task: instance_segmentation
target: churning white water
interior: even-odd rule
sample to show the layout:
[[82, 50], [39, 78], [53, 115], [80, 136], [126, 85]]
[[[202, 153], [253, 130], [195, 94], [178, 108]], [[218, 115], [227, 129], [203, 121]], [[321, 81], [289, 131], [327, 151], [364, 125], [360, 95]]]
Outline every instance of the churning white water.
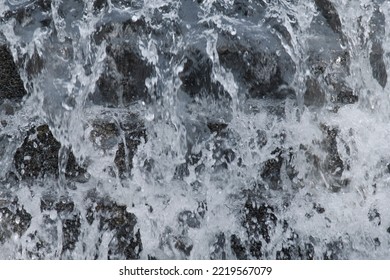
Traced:
[[[389, 259], [390, 233], [390, 104], [387, 77], [390, 49], [390, 2], [378, 0], [299, 0], [257, 1], [223, 0], [117, 1], [45, 0], [25, 1], [7, 0], [0, 3], [0, 99], [0, 258], [5, 259], [262, 259]], [[17, 80], [24, 86], [16, 87]]]

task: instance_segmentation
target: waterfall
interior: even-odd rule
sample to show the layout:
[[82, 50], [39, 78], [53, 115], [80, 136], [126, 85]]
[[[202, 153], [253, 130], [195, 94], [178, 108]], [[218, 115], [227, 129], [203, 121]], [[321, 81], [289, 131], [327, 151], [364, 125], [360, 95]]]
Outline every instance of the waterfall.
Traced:
[[390, 239], [390, 214], [387, 210], [390, 199], [390, 113], [387, 77], [390, 59], [390, 3], [382, 0], [256, 0], [5, 0], [0, 5], [0, 259], [387, 259]]

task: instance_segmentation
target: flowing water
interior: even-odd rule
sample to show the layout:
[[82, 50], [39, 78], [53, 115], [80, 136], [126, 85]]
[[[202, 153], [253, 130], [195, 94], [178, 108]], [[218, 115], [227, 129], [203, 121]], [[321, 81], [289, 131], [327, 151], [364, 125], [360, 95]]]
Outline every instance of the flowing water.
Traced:
[[0, 259], [337, 259], [389, 259], [390, 233], [390, 124], [390, 107], [387, 78], [390, 56], [390, 3], [380, 0], [255, 0], [95, 0], [1, 0], [0, 8]]

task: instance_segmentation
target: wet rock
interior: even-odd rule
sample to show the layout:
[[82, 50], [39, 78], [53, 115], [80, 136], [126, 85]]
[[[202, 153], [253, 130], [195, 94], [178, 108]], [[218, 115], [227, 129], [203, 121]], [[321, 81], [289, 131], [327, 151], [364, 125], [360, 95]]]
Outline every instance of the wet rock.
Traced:
[[[230, 70], [238, 81], [246, 88], [250, 97], [262, 98], [267, 97], [275, 99], [284, 99], [288, 97], [295, 98], [295, 94], [292, 90], [286, 89], [295, 71], [295, 67], [290, 57], [284, 52], [283, 48], [278, 49], [279, 43], [269, 35], [263, 34], [269, 40], [260, 40], [258, 42], [256, 37], [252, 38], [239, 38], [232, 36], [219, 36], [217, 44], [217, 50], [221, 65]], [[272, 49], [263, 42], [268, 42], [274, 45]]]
[[179, 213], [178, 218], [179, 224], [187, 226], [190, 228], [200, 228], [200, 221], [196, 214], [195, 213], [188, 210], [186, 210]]
[[70, 198], [64, 197], [60, 197], [58, 200], [56, 197], [49, 195], [44, 195], [41, 200], [40, 205], [40, 209], [43, 214], [48, 213], [51, 211], [56, 211], [57, 215], [55, 219], [51, 221], [56, 223], [56, 219], [59, 219], [62, 226], [62, 255], [67, 251], [73, 251], [79, 239], [81, 231], [81, 220], [78, 211], [75, 207], [74, 202]]
[[227, 4], [221, 1], [217, 1], [213, 2], [213, 6], [215, 10], [225, 15], [230, 17], [241, 18], [252, 20], [256, 20], [263, 16], [265, 12], [266, 5], [265, 1], [262, 0], [250, 2], [243, 0], [235, 0], [230, 3], [232, 4], [225, 5]]
[[207, 122], [207, 126], [212, 133], [216, 133], [218, 135], [224, 130], [227, 128], [228, 124], [222, 123], [213, 123], [209, 122], [208, 124]]
[[210, 254], [210, 259], [213, 260], [225, 260], [226, 258], [226, 254], [225, 250], [226, 242], [225, 234], [224, 233], [220, 233], [216, 235], [216, 240], [212, 246], [212, 250]]
[[11, 19], [16, 19], [17, 24], [15, 29], [16, 33], [26, 31], [30, 31], [34, 30], [39, 27], [49, 27], [52, 22], [51, 13], [51, 0], [39, 0], [27, 5], [16, 5], [11, 7], [11, 9], [6, 12], [3, 19], [7, 21]]
[[384, 60], [384, 51], [382, 45], [382, 41], [385, 35], [385, 29], [386, 23], [384, 14], [380, 11], [379, 7], [376, 7], [371, 18], [370, 23], [370, 37], [372, 44], [370, 55], [370, 63], [372, 70], [372, 75], [384, 89], [387, 82], [387, 73], [386, 66]]
[[239, 237], [236, 236], [238, 235], [233, 234], [230, 238], [230, 242], [232, 251], [238, 260], [247, 260], [248, 258], [246, 248]]
[[313, 209], [319, 214], [323, 214], [325, 212], [325, 208], [323, 208], [320, 204], [314, 203], [313, 204]]
[[323, 255], [324, 260], [337, 260], [344, 259], [343, 254], [342, 254], [345, 248], [345, 246], [344, 242], [340, 239], [339, 240], [333, 241], [326, 244], [326, 251]]
[[13, 201], [12, 204], [7, 207], [0, 208], [0, 243], [3, 243], [10, 238], [15, 234], [16, 234], [20, 237], [26, 232], [30, 225], [32, 217], [23, 207], [18, 205], [17, 201]]
[[2, 104], [6, 99], [14, 101], [21, 101], [22, 99], [27, 93], [24, 87], [23, 81], [21, 80], [18, 69], [14, 61], [11, 53], [8, 48], [4, 45], [0, 45], [0, 59], [1, 63], [0, 72], [0, 104]]
[[183, 180], [184, 177], [188, 177], [190, 174], [190, 172], [188, 168], [188, 164], [187, 163], [183, 163], [183, 164], [178, 165], [175, 170], [174, 176], [173, 178], [177, 180]]
[[325, 104], [326, 100], [325, 94], [321, 87], [319, 83], [316, 79], [313, 79], [309, 78], [306, 82], [306, 91], [304, 97], [304, 104], [307, 106], [321, 107]]
[[114, 235], [108, 246], [108, 259], [139, 259], [142, 248], [142, 244], [140, 231], [135, 229], [135, 226], [137, 222], [137, 217], [133, 214], [128, 212], [126, 206], [119, 205], [107, 199], [97, 200], [93, 206], [87, 208], [87, 219], [90, 224], [97, 219], [99, 227], [99, 231], [102, 234], [107, 231], [112, 231]]
[[79, 240], [81, 229], [80, 230], [81, 224], [80, 217], [78, 216], [74, 216], [73, 218], [69, 219], [65, 219], [62, 221], [62, 225], [63, 229], [62, 228], [63, 236], [63, 252], [67, 251], [65, 250], [69, 250], [71, 251], [75, 249], [76, 244]]
[[371, 208], [368, 213], [368, 218], [371, 223], [376, 226], [380, 226], [381, 224], [381, 216], [377, 209], [375, 208]]
[[206, 213], [208, 210], [207, 206], [207, 202], [205, 201], [202, 201], [198, 202], [197, 214], [202, 218], [204, 218]]
[[339, 15], [335, 7], [331, 1], [327, 0], [315, 0], [315, 3], [317, 6], [322, 15], [326, 20], [328, 24], [335, 33], [339, 34], [341, 40], [345, 42], [345, 36], [342, 31], [342, 26]]
[[99, 148], [104, 150], [108, 150], [111, 149], [117, 145], [119, 140], [120, 134], [120, 129], [116, 123], [104, 121], [102, 120], [97, 120], [92, 123], [93, 128], [90, 134], [90, 138], [93, 143]]
[[283, 163], [283, 160], [282, 153], [278, 151], [274, 151], [273, 155], [274, 154], [277, 154], [275, 158], [272, 158], [266, 161], [261, 172], [261, 176], [265, 182], [269, 185], [270, 188], [275, 189], [279, 189], [281, 181], [280, 174]]
[[[274, 213], [274, 207], [271, 206], [264, 202], [260, 203], [254, 199], [248, 199], [245, 204], [244, 209], [245, 214], [243, 222], [243, 225], [246, 229], [248, 236], [249, 240], [253, 240], [253, 246], [261, 247], [261, 238], [267, 243], [271, 242], [271, 237], [277, 223], [277, 217]], [[260, 256], [260, 250], [256, 249], [257, 255]]]
[[58, 154], [61, 144], [55, 139], [47, 125], [43, 125], [36, 128], [32, 128], [28, 133], [28, 134], [20, 148], [18, 148], [14, 156], [14, 161], [15, 167], [23, 179], [36, 178], [41, 176], [50, 175], [58, 177]]
[[[138, 147], [143, 141], [147, 142], [146, 130], [142, 123], [138, 119], [135, 115], [131, 115], [128, 120], [121, 123], [121, 129], [124, 133], [125, 143], [121, 142], [118, 146], [114, 161], [117, 167], [119, 172], [119, 176], [122, 178], [126, 177], [133, 167], [133, 158], [137, 151]], [[135, 122], [133, 118], [136, 118]]]
[[331, 179], [329, 187], [334, 191], [338, 191], [348, 182], [340, 180], [344, 170], [344, 162], [342, 161], [338, 152], [337, 143], [337, 139], [338, 129], [330, 127], [323, 125], [322, 128], [325, 134], [325, 138], [322, 144], [325, 151], [327, 155], [324, 161], [324, 169], [330, 177]]
[[[42, 125], [30, 129], [23, 143], [16, 151], [14, 157], [14, 166], [23, 179], [30, 179], [48, 176], [58, 177], [59, 173], [58, 167], [59, 163], [59, 152], [61, 145], [54, 137], [47, 125]], [[78, 181], [83, 181], [83, 179], [86, 175], [86, 170], [76, 164], [76, 161], [71, 151], [67, 155], [68, 159], [66, 167], [66, 172], [65, 176], [69, 179], [74, 179]]]
[[378, 239], [377, 237], [373, 239], [375, 249], [379, 248], [381, 246], [381, 242], [379, 238]]
[[212, 80], [212, 63], [210, 59], [205, 52], [195, 46], [186, 49], [183, 60], [185, 61], [183, 69], [184, 70], [179, 73], [179, 77], [182, 83], [181, 90], [189, 95], [189, 96], [194, 97], [198, 96], [199, 97], [229, 98], [229, 94], [225, 91], [222, 85], [218, 82]]
[[282, 243], [282, 248], [276, 252], [276, 260], [310, 260], [314, 259], [314, 247], [312, 243], [303, 243], [301, 239], [297, 233], [292, 229], [287, 227], [289, 223], [285, 222], [284, 227], [284, 235], [287, 236], [286, 240]]
[[192, 250], [194, 245], [191, 239], [184, 235], [176, 238], [175, 247], [177, 249], [182, 252], [183, 252], [186, 257], [190, 256]]
[[147, 101], [149, 97], [147, 88], [144, 81], [151, 75], [152, 69], [142, 57], [136, 49], [130, 47], [119, 46], [108, 46], [106, 51], [107, 53], [106, 68], [104, 72], [97, 82], [97, 89], [95, 93], [90, 96], [94, 104], [108, 106], [126, 106], [133, 102], [141, 100]]

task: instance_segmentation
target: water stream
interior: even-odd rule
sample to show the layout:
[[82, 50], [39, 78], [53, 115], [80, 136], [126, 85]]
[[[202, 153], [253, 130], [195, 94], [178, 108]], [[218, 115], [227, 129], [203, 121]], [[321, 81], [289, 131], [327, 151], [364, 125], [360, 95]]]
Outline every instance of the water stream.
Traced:
[[390, 233], [390, 145], [390, 103], [387, 77], [390, 55], [390, 3], [380, 0], [255, 0], [95, 0], [2, 0], [0, 4], [0, 259], [389, 259]]

